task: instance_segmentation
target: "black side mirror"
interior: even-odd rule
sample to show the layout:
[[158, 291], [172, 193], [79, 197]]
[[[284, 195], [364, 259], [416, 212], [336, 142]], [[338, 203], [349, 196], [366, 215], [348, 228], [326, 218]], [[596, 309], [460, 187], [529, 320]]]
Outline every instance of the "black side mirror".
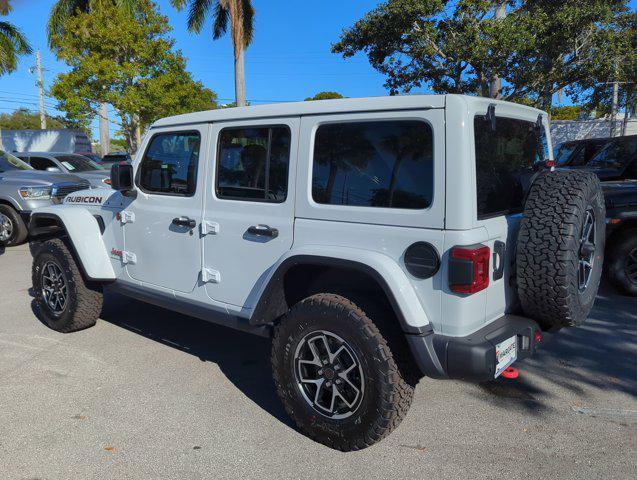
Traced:
[[132, 191], [134, 190], [133, 171], [133, 165], [117, 163], [111, 166], [111, 187], [115, 190], [119, 191], [123, 193]]

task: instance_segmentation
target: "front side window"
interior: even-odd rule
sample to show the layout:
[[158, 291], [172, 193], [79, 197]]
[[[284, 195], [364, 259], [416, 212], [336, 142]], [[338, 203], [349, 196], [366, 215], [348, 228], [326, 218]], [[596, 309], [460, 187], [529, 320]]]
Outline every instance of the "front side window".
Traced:
[[196, 188], [197, 171], [200, 147], [200, 134], [196, 132], [176, 132], [174, 133], [163, 133], [153, 136], [141, 162], [139, 169], [139, 184], [142, 190], [152, 193], [192, 196], [195, 192]]
[[289, 128], [284, 126], [273, 126], [271, 127], [247, 127], [225, 129], [220, 132], [218, 150], [216, 187], [217, 197], [224, 199], [232, 199], [277, 202], [284, 202], [287, 196], [289, 160], [290, 156], [291, 134]]
[[412, 120], [398, 120], [325, 124], [318, 128], [315, 137], [312, 184], [312, 195], [315, 202], [323, 204], [412, 209], [424, 209], [430, 206], [433, 198], [433, 131], [426, 122]]
[[531, 177], [545, 161], [545, 132], [539, 132], [535, 122], [526, 121], [502, 117], [497, 117], [495, 130], [492, 129], [491, 122], [483, 116], [476, 116], [474, 120], [477, 190], [478, 219], [482, 219], [500, 215], [514, 214], [522, 211], [525, 194], [530, 185]]
[[41, 157], [30, 157], [29, 163], [34, 169], [44, 171], [48, 168], [55, 168], [59, 171], [61, 171], [56, 163], [52, 160], [47, 158]]

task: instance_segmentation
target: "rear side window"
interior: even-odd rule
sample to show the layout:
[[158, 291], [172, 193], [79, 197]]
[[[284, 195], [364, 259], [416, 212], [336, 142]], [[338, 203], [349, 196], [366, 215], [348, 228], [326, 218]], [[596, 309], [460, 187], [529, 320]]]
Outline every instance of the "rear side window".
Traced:
[[475, 116], [474, 127], [476, 162], [477, 199], [478, 219], [522, 212], [525, 193], [530, 186], [531, 178], [545, 158], [546, 140], [543, 127], [540, 133], [534, 122], [501, 117], [497, 117], [495, 132], [491, 127], [491, 123], [483, 116]]
[[315, 202], [323, 204], [412, 209], [425, 209], [431, 205], [433, 193], [433, 133], [431, 127], [422, 121], [402, 120], [326, 124], [318, 127], [315, 138], [312, 183], [312, 195]]
[[164, 133], [153, 136], [141, 162], [139, 169], [139, 185], [145, 192], [175, 195], [190, 196], [195, 194], [198, 162], [200, 147], [200, 136], [198, 132], [177, 132], [173, 133]]
[[284, 202], [287, 196], [291, 135], [289, 128], [285, 126], [272, 126], [274, 127], [234, 128], [225, 129], [220, 132], [219, 139], [216, 190], [218, 198], [276, 202]]
[[624, 168], [633, 161], [637, 159], [637, 138], [621, 138], [614, 139], [605, 145], [593, 158], [590, 163], [591, 166], [597, 168]]

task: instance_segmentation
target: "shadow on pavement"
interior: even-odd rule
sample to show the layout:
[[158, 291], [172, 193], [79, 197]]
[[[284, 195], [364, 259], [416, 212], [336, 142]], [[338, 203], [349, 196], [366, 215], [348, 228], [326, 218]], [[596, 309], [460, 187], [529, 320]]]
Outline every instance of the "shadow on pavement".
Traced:
[[293, 423], [287, 415], [276, 393], [270, 367], [270, 340], [217, 325], [111, 293], [105, 300], [104, 308], [101, 318], [108, 322], [155, 341], [195, 356], [203, 361], [215, 363], [229, 380], [249, 398], [277, 419], [291, 427]]
[[537, 375], [559, 387], [566, 389], [585, 400], [587, 386], [591, 386], [604, 390], [614, 390], [637, 397], [637, 299], [619, 295], [607, 284], [603, 283], [590, 316], [582, 326], [575, 328], [566, 328], [555, 334], [546, 334], [539, 354], [516, 365], [521, 371], [520, 377], [515, 380], [500, 379], [480, 385], [481, 390], [484, 394], [506, 399], [517, 399], [516, 405], [538, 412], [547, 407], [544, 401], [552, 395], [533, 382], [525, 378], [525, 373], [530, 372]]

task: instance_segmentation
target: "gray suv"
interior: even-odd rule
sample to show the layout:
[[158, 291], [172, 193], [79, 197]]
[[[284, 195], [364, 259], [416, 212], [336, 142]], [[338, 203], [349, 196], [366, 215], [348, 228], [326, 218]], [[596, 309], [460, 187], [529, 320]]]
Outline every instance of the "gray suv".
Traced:
[[70, 153], [56, 152], [22, 152], [14, 154], [19, 158], [30, 165], [36, 170], [52, 172], [58, 172], [72, 174], [89, 181], [93, 188], [101, 188], [110, 186], [110, 169], [107, 170], [90, 159], [82, 155]]
[[4, 243], [8, 246], [19, 245], [27, 239], [27, 224], [31, 211], [36, 208], [61, 203], [65, 196], [70, 193], [91, 187], [89, 182], [77, 176], [58, 172], [37, 171], [23, 161], [8, 153], [0, 151], [0, 243]]

